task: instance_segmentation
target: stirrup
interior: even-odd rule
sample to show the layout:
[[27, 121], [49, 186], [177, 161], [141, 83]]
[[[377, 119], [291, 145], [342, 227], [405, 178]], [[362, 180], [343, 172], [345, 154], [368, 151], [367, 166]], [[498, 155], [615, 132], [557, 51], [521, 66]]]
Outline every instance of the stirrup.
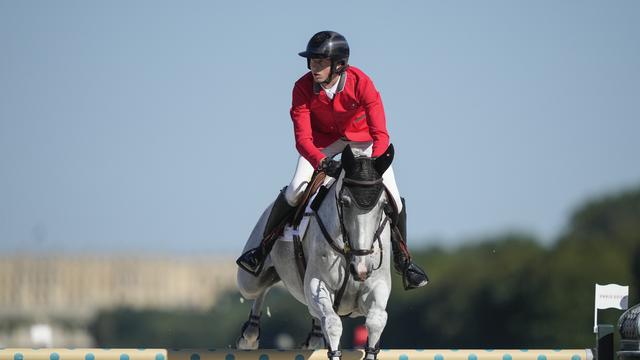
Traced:
[[[426, 273], [423, 269], [416, 265], [412, 262], [408, 262], [402, 274], [403, 286], [405, 291], [419, 288], [424, 286], [428, 284], [429, 279]], [[416, 285], [408, 283], [408, 277], [409, 269], [417, 273], [424, 275], [425, 280], [419, 284]]]
[[245, 256], [251, 256], [250, 253], [260, 251], [260, 247], [257, 247], [249, 250], [241, 255], [236, 261], [236, 264], [241, 268], [256, 277], [258, 277], [262, 270], [265, 262], [266, 260], [266, 255], [263, 259], [259, 260], [259, 262], [256, 268], [251, 268], [247, 265], [241, 261]]

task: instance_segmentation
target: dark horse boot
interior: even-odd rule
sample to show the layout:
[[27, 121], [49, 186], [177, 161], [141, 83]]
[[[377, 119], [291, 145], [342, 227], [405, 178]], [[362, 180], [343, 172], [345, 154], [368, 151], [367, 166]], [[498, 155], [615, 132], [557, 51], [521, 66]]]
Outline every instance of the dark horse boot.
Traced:
[[279, 235], [279, 233], [284, 225], [294, 213], [296, 207], [288, 204], [283, 191], [287, 188], [283, 188], [273, 204], [272, 208], [264, 229], [262, 241], [258, 247], [251, 249], [240, 256], [236, 261], [237, 265], [254, 276], [258, 276], [262, 269], [265, 260]]
[[406, 212], [405, 199], [401, 198], [403, 208], [399, 215], [394, 207], [394, 213], [392, 217], [392, 223], [391, 240], [393, 253], [394, 265], [396, 270], [403, 278], [403, 283], [405, 290], [413, 289], [424, 286], [428, 283], [429, 279], [424, 270], [412, 261], [406, 242]]

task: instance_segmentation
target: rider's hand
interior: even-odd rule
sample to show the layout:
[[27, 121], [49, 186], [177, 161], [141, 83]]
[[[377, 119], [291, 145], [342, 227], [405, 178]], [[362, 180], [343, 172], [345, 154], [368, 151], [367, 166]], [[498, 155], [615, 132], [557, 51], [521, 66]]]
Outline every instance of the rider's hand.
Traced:
[[342, 168], [341, 162], [330, 158], [325, 157], [321, 162], [319, 168], [319, 170], [324, 171], [326, 175], [337, 179], [339, 176], [341, 172]]

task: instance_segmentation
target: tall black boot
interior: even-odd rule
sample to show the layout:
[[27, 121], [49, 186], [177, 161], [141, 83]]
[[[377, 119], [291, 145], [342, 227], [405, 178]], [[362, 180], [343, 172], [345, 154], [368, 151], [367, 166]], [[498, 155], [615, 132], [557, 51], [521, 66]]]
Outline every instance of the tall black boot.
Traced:
[[271, 250], [283, 227], [290, 219], [297, 207], [289, 205], [284, 194], [286, 188], [283, 188], [273, 204], [271, 211], [264, 229], [262, 241], [259, 246], [248, 251], [241, 255], [236, 261], [237, 265], [254, 276], [259, 276], [267, 256]]
[[397, 209], [394, 209], [394, 217], [392, 217], [392, 226], [391, 239], [395, 269], [403, 278], [403, 283], [405, 290], [414, 289], [426, 285], [429, 280], [424, 270], [416, 264], [412, 262], [411, 256], [406, 244], [406, 210], [405, 199], [401, 197], [403, 208], [401, 212], [397, 214]]

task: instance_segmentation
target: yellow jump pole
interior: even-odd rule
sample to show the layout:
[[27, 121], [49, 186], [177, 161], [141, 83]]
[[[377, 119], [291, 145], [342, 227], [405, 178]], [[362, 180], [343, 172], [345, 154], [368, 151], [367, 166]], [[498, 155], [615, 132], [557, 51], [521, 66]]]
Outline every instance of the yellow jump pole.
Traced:
[[0, 360], [167, 360], [167, 351], [164, 349], [102, 349], [90, 348], [66, 349], [44, 348], [39, 349], [19, 348], [9, 348], [5, 349], [0, 349]]
[[[327, 360], [327, 350], [272, 350], [268, 349], [247, 351], [230, 349], [191, 349], [177, 350], [155, 349], [8, 349], [0, 349], [0, 360]], [[382, 349], [378, 355], [378, 360], [595, 360], [591, 349], [568, 349], [564, 350], [542, 349], [512, 349], [508, 350], [450, 349], [394, 349], [388, 350]], [[364, 358], [364, 350], [343, 350], [343, 360], [359, 360]]]

